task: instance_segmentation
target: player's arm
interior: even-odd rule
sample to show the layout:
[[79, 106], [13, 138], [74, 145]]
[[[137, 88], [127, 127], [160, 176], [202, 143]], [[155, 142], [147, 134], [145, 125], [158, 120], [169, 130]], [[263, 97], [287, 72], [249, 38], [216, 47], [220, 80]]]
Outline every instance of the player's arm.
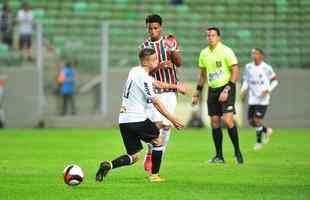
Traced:
[[176, 50], [177, 51], [173, 51], [172, 54], [172, 62], [178, 67], [180, 67], [182, 64], [182, 59], [180, 53], [180, 51]]
[[268, 74], [270, 78], [270, 86], [268, 90], [263, 91], [262, 96], [265, 96], [272, 92], [278, 85], [279, 83], [278, 77], [277, 76], [273, 70], [271, 66], [268, 73]]
[[177, 84], [171, 84], [159, 81], [154, 81], [153, 84], [156, 88], [163, 89], [174, 89], [181, 93], [181, 94], [186, 95], [190, 95], [190, 92], [186, 84], [181, 83]]
[[203, 89], [205, 83], [207, 79], [207, 72], [205, 68], [199, 68], [197, 84], [196, 85], [196, 90], [193, 96], [192, 100], [192, 104], [195, 105], [198, 103], [199, 99], [201, 96]]
[[249, 85], [248, 87], [247, 71], [247, 67], [245, 67], [244, 75], [243, 76], [243, 80], [241, 88], [240, 96], [240, 100], [243, 102], [245, 99], [248, 89]]
[[240, 72], [237, 59], [234, 53], [231, 49], [229, 49], [226, 51], [226, 55], [225, 59], [228, 64], [228, 66], [231, 66], [231, 76], [230, 80], [225, 87], [221, 93], [219, 97], [219, 101], [222, 102], [226, 102], [230, 93], [231, 90], [235, 90], [237, 79], [238, 81]]
[[166, 110], [166, 109], [163, 105], [158, 98], [156, 98], [152, 100], [152, 103], [157, 110], [172, 123], [175, 127], [175, 128], [180, 129], [184, 127], [184, 124], [178, 119]]
[[166, 40], [169, 47], [169, 51], [171, 52], [171, 61], [176, 67], [180, 67], [182, 64], [182, 60], [180, 52], [179, 44], [175, 36], [171, 34], [170, 33], [167, 37], [166, 35]]

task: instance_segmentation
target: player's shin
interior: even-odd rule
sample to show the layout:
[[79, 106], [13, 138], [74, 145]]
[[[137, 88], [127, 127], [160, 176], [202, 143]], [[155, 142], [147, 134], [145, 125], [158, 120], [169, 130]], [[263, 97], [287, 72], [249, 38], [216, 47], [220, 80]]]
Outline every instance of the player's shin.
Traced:
[[134, 163], [135, 161], [131, 155], [123, 155], [115, 159], [111, 162], [112, 164], [112, 169], [113, 169], [124, 166], [130, 165]]
[[256, 129], [257, 143], [262, 143], [262, 136], [264, 128], [263, 126], [257, 126]]
[[222, 149], [222, 144], [223, 136], [221, 126], [220, 128], [212, 129], [212, 134], [215, 146], [216, 152], [216, 157], [218, 157], [223, 158]]
[[230, 138], [234, 147], [235, 153], [236, 155], [240, 153], [239, 140], [238, 134], [238, 130], [235, 124], [232, 128], [227, 128], [229, 135]]
[[162, 145], [164, 146], [164, 150], [165, 150], [169, 141], [170, 137], [170, 128], [166, 127], [168, 128], [163, 128], [162, 131], [162, 140], [163, 144]]
[[157, 146], [153, 147], [152, 154], [152, 174], [158, 174], [160, 169], [162, 157], [164, 147], [161, 145], [162, 146]]

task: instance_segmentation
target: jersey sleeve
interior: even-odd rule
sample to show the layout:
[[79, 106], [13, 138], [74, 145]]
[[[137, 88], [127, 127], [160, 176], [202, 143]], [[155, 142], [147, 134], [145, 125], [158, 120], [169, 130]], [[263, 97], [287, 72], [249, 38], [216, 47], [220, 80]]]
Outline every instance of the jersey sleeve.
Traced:
[[248, 88], [248, 65], [246, 65], [243, 73], [242, 80], [242, 84], [241, 91], [246, 91]]
[[277, 76], [274, 71], [272, 67], [270, 65], [268, 68], [267, 75], [269, 80], [276, 80], [277, 78]]
[[199, 56], [198, 63], [198, 67], [201, 68], [206, 68], [206, 62], [204, 54], [204, 51], [201, 51]]
[[228, 47], [225, 54], [226, 54], [225, 60], [228, 66], [230, 67], [234, 65], [238, 64], [238, 61], [236, 56], [234, 52], [229, 48]]
[[138, 81], [138, 85], [141, 90], [142, 90], [145, 97], [147, 101], [152, 102], [155, 98], [156, 100], [157, 96], [154, 89], [153, 82], [156, 80], [150, 76], [141, 76], [141, 77]]

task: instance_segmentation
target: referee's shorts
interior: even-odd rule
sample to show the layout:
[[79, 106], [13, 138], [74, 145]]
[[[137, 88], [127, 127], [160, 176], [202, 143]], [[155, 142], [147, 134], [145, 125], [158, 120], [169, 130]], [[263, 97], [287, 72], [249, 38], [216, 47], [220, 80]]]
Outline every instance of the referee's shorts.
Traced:
[[235, 105], [236, 91], [236, 87], [232, 87], [230, 91], [229, 92], [228, 99], [227, 101], [223, 103], [219, 102], [219, 97], [221, 92], [222, 92], [226, 85], [218, 88], [210, 88], [209, 86], [208, 93], [207, 105], [208, 107], [208, 115], [211, 116], [221, 116], [226, 113], [230, 113], [231, 112], [235, 114]]

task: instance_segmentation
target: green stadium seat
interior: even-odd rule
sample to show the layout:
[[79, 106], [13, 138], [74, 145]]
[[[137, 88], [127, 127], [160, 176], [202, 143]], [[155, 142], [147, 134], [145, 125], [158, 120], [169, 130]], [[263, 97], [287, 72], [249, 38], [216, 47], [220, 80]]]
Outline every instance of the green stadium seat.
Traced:
[[16, 10], [20, 9], [21, 5], [21, 1], [17, 0], [13, 1], [10, 1], [9, 3], [10, 7], [14, 10]]
[[185, 4], [180, 5], [176, 6], [176, 10], [177, 12], [182, 14], [183, 13], [188, 13], [189, 11], [189, 7]]
[[45, 12], [44, 9], [36, 8], [38, 9], [34, 9], [33, 12], [33, 14], [35, 18], [37, 21], [41, 21], [42, 22], [43, 21], [45, 16]]
[[128, 4], [129, 2], [129, 0], [114, 0], [115, 3], [122, 4]]
[[79, 1], [81, 2], [77, 2], [73, 4], [73, 11], [77, 13], [82, 14], [86, 12], [88, 8], [88, 3], [87, 3], [83, 1]]

